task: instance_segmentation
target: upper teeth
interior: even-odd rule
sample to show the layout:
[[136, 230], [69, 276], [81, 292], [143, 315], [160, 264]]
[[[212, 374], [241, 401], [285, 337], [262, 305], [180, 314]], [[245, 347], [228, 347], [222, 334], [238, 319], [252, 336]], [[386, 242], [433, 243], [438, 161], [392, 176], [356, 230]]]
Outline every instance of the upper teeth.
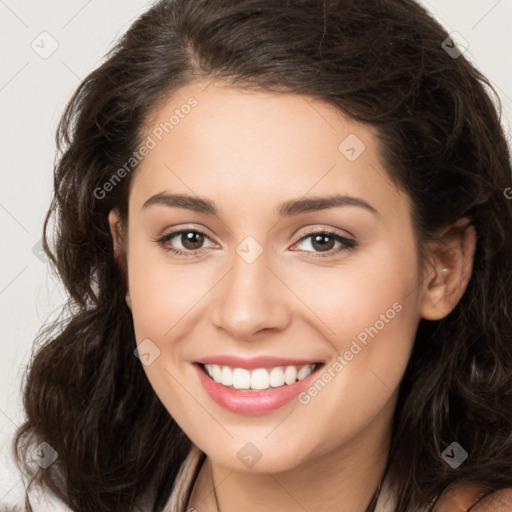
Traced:
[[242, 368], [231, 368], [227, 366], [221, 366], [214, 364], [206, 364], [205, 367], [207, 372], [214, 381], [228, 387], [232, 386], [236, 389], [244, 389], [263, 390], [272, 387], [279, 387], [285, 384], [290, 385], [297, 381], [305, 378], [312, 373], [316, 365], [312, 364], [305, 365], [299, 368], [295, 366], [281, 366], [272, 368], [268, 370], [264, 368], [249, 370]]

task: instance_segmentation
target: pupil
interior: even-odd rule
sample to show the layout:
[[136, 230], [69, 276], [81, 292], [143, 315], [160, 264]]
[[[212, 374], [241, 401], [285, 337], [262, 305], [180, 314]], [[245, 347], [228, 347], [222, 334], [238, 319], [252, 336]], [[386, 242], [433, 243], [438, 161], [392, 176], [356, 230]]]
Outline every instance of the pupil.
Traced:
[[182, 233], [181, 240], [184, 247], [191, 250], [197, 249], [201, 247], [204, 241], [204, 237], [202, 234], [193, 232]]
[[316, 235], [313, 239], [312, 246], [317, 250], [323, 251], [332, 249], [332, 245], [334, 241], [330, 236], [326, 235]]

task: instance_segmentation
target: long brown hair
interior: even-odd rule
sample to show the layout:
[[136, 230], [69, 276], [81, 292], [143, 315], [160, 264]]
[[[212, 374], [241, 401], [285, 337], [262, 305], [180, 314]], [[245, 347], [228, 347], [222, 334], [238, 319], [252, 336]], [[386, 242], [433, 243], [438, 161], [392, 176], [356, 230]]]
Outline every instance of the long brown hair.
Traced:
[[[485, 77], [463, 56], [447, 52], [447, 32], [413, 0], [193, 0], [161, 0], [136, 20], [98, 68], [85, 78], [69, 102], [57, 131], [58, 155], [54, 178], [54, 197], [44, 225], [44, 248], [70, 295], [62, 322], [53, 323], [41, 332], [24, 387], [25, 422], [19, 429], [13, 446], [23, 469], [29, 448], [46, 441], [59, 455], [50, 467], [30, 473], [34, 481], [44, 485], [77, 512], [135, 511], [144, 495], [150, 497], [152, 511], [161, 511], [191, 443], [157, 398], [133, 352], [136, 345], [131, 314], [124, 300], [126, 287], [123, 270], [115, 261], [107, 215], [117, 207], [126, 221], [129, 189], [136, 168], [106, 193], [97, 193], [140, 146], [144, 122], [172, 92], [198, 78], [219, 79], [235, 87], [310, 95], [321, 99], [356, 119], [375, 128], [389, 177], [410, 196], [419, 247], [461, 217], [469, 217], [477, 232], [477, 243], [472, 276], [465, 293], [451, 314], [439, 322], [420, 321], [411, 358], [402, 381], [395, 416], [390, 456], [393, 482], [397, 492], [397, 512], [416, 510], [429, 503], [450, 484], [464, 479], [495, 491], [512, 485], [512, 202], [505, 191], [512, 191], [510, 155], [500, 122], [499, 100]], [[440, 455], [455, 440], [470, 454], [461, 466], [453, 470]]]

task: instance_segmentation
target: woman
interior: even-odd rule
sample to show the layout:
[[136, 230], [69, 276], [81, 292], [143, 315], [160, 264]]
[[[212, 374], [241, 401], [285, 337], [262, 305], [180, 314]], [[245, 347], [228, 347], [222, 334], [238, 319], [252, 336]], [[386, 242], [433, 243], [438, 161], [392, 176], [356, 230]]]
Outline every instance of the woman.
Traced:
[[196, 1], [161, 1], [136, 21], [101, 66], [84, 80], [69, 104], [59, 128], [61, 154], [55, 173], [55, 196], [44, 227], [56, 215], [55, 248], [44, 245], [70, 294], [71, 317], [62, 329], [51, 332], [31, 364], [24, 397], [27, 419], [15, 439], [21, 465], [38, 446], [32, 477], [73, 511], [229, 511], [234, 510], [387, 511], [510, 510], [512, 475], [511, 366], [512, 206], [506, 192], [512, 184], [509, 154], [496, 108], [484, 88], [489, 83], [460, 53], [441, 26], [412, 0], [365, 1]]

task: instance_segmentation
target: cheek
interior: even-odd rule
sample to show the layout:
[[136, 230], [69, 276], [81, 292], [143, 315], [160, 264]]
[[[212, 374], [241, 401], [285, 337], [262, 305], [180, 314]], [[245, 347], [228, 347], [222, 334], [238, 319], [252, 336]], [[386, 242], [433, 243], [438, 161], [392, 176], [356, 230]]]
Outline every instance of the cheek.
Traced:
[[[314, 450], [317, 455], [330, 452], [370, 425], [388, 421], [394, 409], [400, 382], [407, 366], [413, 344], [417, 321], [415, 310], [407, 301], [405, 296], [396, 295], [397, 299], [390, 305], [386, 299], [375, 301], [375, 310], [371, 315], [367, 310], [357, 318], [341, 315], [339, 321], [335, 324], [336, 334], [326, 337], [332, 347], [333, 357], [328, 361], [316, 380], [299, 397], [302, 413], [295, 415], [296, 426], [301, 422], [314, 440]], [[287, 433], [284, 428], [280, 442], [287, 443]]]
[[196, 307], [207, 292], [209, 287], [205, 280], [205, 273], [194, 270], [195, 265], [172, 265], [167, 261], [165, 252], [156, 251], [134, 243], [130, 253], [128, 269], [135, 336], [138, 344], [145, 343], [149, 339], [152, 344], [149, 351], [153, 359], [148, 364], [144, 364], [143, 368], [152, 387], [162, 403], [177, 422], [190, 430], [191, 426], [205, 421], [200, 408], [191, 407], [190, 395], [183, 383], [195, 378], [190, 368], [183, 369], [182, 344], [178, 343], [190, 333], [189, 315], [193, 315]]
[[293, 290], [323, 326], [321, 330], [338, 351], [349, 350], [350, 341], [358, 336], [364, 341], [366, 329], [370, 329], [376, 324], [378, 331], [404, 330], [410, 333], [414, 330], [414, 323], [417, 318], [418, 273], [416, 253], [412, 241], [408, 240], [402, 243], [380, 242], [357, 253], [349, 254], [335, 266], [319, 266], [307, 264], [293, 265], [282, 269], [286, 281], [293, 283]]
[[[316, 330], [320, 330], [331, 347], [332, 358], [324, 370], [322, 380], [303, 397], [312, 411], [312, 416], [326, 414], [326, 410], [351, 412], [344, 417], [342, 423], [347, 432], [361, 427], [396, 391], [408, 363], [419, 319], [417, 259], [414, 245], [404, 243], [385, 246], [380, 244], [360, 258], [347, 258], [346, 264], [336, 269], [319, 267], [306, 272], [297, 271], [295, 278], [297, 294], [314, 314], [310, 316]], [[334, 421], [332, 435], [336, 438], [341, 435], [339, 422]]]
[[205, 279], [205, 274], [193, 264], [185, 264], [181, 265], [171, 264], [163, 250], [141, 247], [134, 247], [130, 254], [128, 265], [129, 282], [135, 331], [137, 340], [148, 337], [158, 339], [162, 339], [166, 337], [194, 306], [198, 304], [211, 286]]

